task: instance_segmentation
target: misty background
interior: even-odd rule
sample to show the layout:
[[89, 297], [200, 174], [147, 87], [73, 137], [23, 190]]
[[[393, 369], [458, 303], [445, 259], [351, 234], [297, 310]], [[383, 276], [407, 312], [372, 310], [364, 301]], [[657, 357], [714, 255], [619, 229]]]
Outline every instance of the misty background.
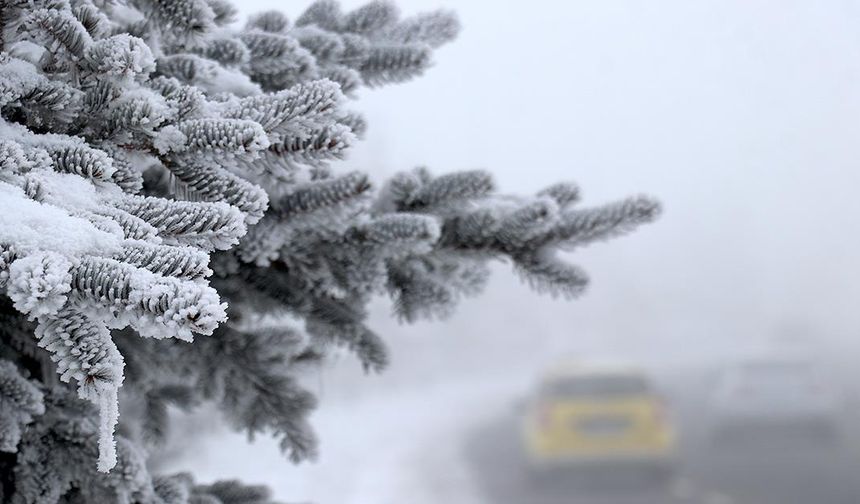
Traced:
[[[321, 502], [420, 502], [414, 484], [454, 489], [466, 469], [454, 465], [458, 429], [493, 408], [503, 408], [536, 369], [560, 355], [620, 356], [663, 365], [697, 366], [766, 346], [793, 346], [808, 351], [857, 356], [860, 321], [860, 169], [860, 2], [844, 0], [671, 0], [549, 1], [510, 2], [398, 0], [405, 15], [441, 7], [457, 10], [464, 29], [458, 40], [436, 52], [435, 66], [421, 79], [380, 90], [362, 89], [352, 108], [365, 114], [371, 128], [341, 167], [367, 170], [379, 185], [395, 172], [423, 165], [438, 173], [478, 167], [492, 171], [502, 192], [532, 193], [558, 180], [573, 180], [581, 186], [585, 205], [601, 204], [638, 192], [659, 197], [666, 211], [657, 222], [613, 243], [575, 251], [574, 259], [593, 279], [586, 295], [577, 301], [554, 300], [531, 291], [502, 263], [482, 296], [464, 302], [449, 320], [403, 327], [393, 319], [387, 301], [376, 302], [372, 324], [391, 344], [392, 368], [380, 376], [363, 376], [356, 361], [347, 357], [311, 382], [323, 405], [313, 418], [322, 439], [320, 462], [295, 468], [277, 453], [275, 443], [262, 438], [252, 445], [224, 430], [199, 443], [193, 455], [170, 462], [177, 468], [193, 468], [202, 481], [229, 476], [272, 484], [279, 499]], [[310, 1], [244, 0], [242, 16], [264, 9], [279, 9], [294, 19]], [[442, 502], [467, 503], [460, 491]], [[383, 443], [396, 444], [396, 450], [378, 451]], [[365, 2], [343, 0], [345, 10]]]

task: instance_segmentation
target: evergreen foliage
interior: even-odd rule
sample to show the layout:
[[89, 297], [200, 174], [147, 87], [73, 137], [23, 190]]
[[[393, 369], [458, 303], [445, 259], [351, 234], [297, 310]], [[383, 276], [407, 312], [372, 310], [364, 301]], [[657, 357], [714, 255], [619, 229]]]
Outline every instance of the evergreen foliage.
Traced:
[[271, 502], [267, 489], [229, 481], [200, 486], [188, 475], [150, 475], [145, 459], [164, 442], [169, 426], [169, 408], [215, 404], [236, 430], [278, 436], [283, 451], [296, 462], [316, 455], [316, 440], [306, 420], [316, 399], [298, 385], [297, 374], [322, 362], [334, 347], [350, 348], [368, 370], [381, 370], [388, 360], [383, 342], [366, 324], [368, 303], [374, 295], [390, 295], [398, 317], [406, 321], [451, 313], [459, 300], [483, 289], [490, 260], [508, 261], [534, 288], [567, 297], [581, 294], [587, 276], [557, 253], [628, 231], [660, 213], [656, 201], [639, 196], [597, 208], [578, 208], [579, 188], [564, 182], [527, 197], [497, 194], [491, 174], [481, 170], [437, 175], [423, 168], [398, 174], [377, 190], [366, 173], [332, 169], [367, 128], [362, 116], [347, 109], [347, 100], [359, 86], [376, 87], [413, 79], [430, 67], [433, 50], [455, 38], [460, 26], [452, 13], [440, 11], [403, 18], [393, 4], [379, 0], [347, 13], [333, 0], [319, 0], [293, 21], [278, 12], [262, 12], [235, 28], [236, 10], [227, 0], [0, 0], [0, 444], [0, 500], [21, 504], [79, 503], [228, 504]]

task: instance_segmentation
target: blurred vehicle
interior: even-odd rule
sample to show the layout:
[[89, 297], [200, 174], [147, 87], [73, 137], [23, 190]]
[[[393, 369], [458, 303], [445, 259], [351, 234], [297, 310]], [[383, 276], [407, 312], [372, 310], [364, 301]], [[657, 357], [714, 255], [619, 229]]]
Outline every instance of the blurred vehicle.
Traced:
[[675, 471], [675, 435], [661, 400], [647, 375], [636, 367], [604, 365], [571, 365], [558, 366], [546, 373], [527, 405], [522, 426], [525, 461], [530, 474], [537, 477], [562, 472], [569, 475], [591, 469], [613, 472], [619, 470], [632, 471], [656, 482], [667, 482]]
[[735, 440], [802, 439], [835, 440], [841, 432], [840, 425], [844, 417], [843, 399], [836, 387], [826, 379], [824, 373], [812, 363], [803, 359], [771, 357], [748, 359], [732, 366], [723, 372], [717, 384], [712, 400], [711, 412], [713, 434], [716, 442], [725, 442]]

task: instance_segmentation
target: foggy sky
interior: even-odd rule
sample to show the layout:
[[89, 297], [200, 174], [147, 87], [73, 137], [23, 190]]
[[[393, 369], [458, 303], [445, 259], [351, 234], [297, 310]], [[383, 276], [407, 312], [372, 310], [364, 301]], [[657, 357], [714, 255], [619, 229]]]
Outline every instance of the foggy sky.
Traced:
[[[742, 352], [787, 333], [809, 339], [817, 349], [827, 340], [855, 341], [860, 323], [860, 169], [860, 5], [854, 0], [602, 0], [461, 1], [398, 0], [406, 14], [441, 6], [456, 9], [465, 28], [457, 41], [435, 53], [436, 65], [422, 79], [377, 90], [362, 90], [353, 107], [368, 116], [370, 133], [339, 169], [365, 169], [379, 182], [397, 171], [425, 165], [438, 172], [478, 168], [492, 170], [502, 191], [532, 192], [561, 179], [579, 182], [587, 204], [598, 204], [640, 192], [659, 197], [666, 209], [661, 219], [629, 236], [574, 252], [575, 260], [589, 272], [593, 283], [584, 297], [572, 303], [533, 294], [502, 264], [484, 295], [463, 303], [451, 320], [405, 327], [392, 322], [386, 302], [375, 303], [372, 323], [393, 347], [393, 368], [379, 377], [326, 376], [313, 391], [321, 396], [322, 411], [312, 419], [323, 441], [320, 464], [289, 468], [272, 440], [247, 447], [243, 436], [223, 436], [185, 463], [206, 481], [233, 476], [272, 484], [279, 497], [341, 503], [334, 496], [368, 493], [375, 502], [404, 484], [386, 470], [409, 468], [413, 461], [377, 449], [384, 443], [403, 451], [437, 431], [450, 410], [433, 402], [430, 382], [448, 379], [459, 388], [481, 372], [490, 383], [519, 366], [521, 375], [534, 374], [540, 360], [563, 354], [647, 356], [691, 364], [728, 352]], [[247, 13], [275, 7], [295, 18], [310, 1], [246, 0], [237, 4]], [[381, 390], [400, 400], [375, 397], [366, 390]], [[359, 369], [354, 358], [339, 365]], [[430, 451], [416, 448], [423, 462]], [[347, 0], [348, 8], [364, 2]]]
[[[710, 348], [768, 339], [792, 326], [814, 338], [854, 338], [860, 317], [855, 307], [860, 291], [860, 198], [859, 143], [860, 121], [860, 7], [855, 1], [717, 0], [491, 2], [399, 0], [406, 14], [441, 6], [456, 9], [465, 28], [458, 40], [436, 53], [436, 65], [421, 80], [361, 93], [355, 107], [369, 117], [370, 133], [344, 166], [367, 170], [378, 180], [399, 170], [425, 165], [436, 171], [490, 168], [503, 191], [530, 192], [561, 179], [579, 182], [589, 205], [641, 192], [659, 197], [666, 208], [660, 221], [630, 236], [575, 253], [576, 261], [590, 273], [593, 284], [584, 298], [571, 304], [532, 294], [502, 267], [483, 297], [469, 301], [448, 323], [396, 329], [381, 306], [376, 326], [398, 335], [442, 333], [451, 347], [491, 339], [519, 349], [535, 345], [561, 349], [598, 338], [609, 347], [710, 352]], [[284, 10], [295, 18], [308, 3], [253, 0], [240, 3], [247, 13], [268, 7]]]

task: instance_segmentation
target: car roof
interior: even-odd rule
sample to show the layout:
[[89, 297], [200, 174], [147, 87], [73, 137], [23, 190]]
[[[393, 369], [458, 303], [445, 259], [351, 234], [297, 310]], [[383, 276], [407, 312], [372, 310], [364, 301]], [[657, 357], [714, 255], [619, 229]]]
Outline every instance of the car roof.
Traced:
[[598, 362], [590, 361], [569, 360], [556, 363], [548, 368], [544, 374], [544, 379], [547, 380], [568, 378], [605, 377], [619, 376], [620, 377], [635, 377], [646, 378], [646, 372], [641, 368], [633, 364], [621, 362], [603, 361]]
[[787, 366], [808, 367], [810, 368], [815, 367], [812, 360], [801, 357], [779, 356], [759, 356], [755, 357], [750, 357], [742, 359], [735, 363], [735, 367], [741, 368], [761, 366], [763, 367], [774, 366]]

